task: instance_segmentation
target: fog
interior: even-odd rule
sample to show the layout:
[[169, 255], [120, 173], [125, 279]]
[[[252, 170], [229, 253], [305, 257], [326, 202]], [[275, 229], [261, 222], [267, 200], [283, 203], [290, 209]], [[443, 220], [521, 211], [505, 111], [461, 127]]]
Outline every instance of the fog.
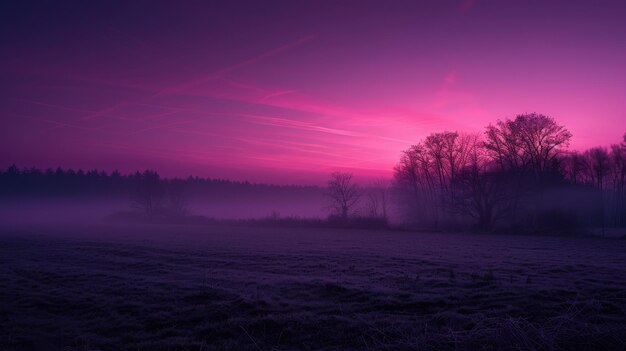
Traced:
[[[113, 199], [98, 197], [89, 198], [38, 198], [8, 199], [0, 200], [0, 222], [7, 225], [48, 224], [84, 224], [108, 221], [117, 214], [127, 212], [134, 212], [138, 210], [131, 199], [119, 198]], [[269, 197], [247, 194], [238, 194], [232, 197], [224, 196], [214, 199], [210, 199], [199, 197], [190, 197], [186, 202], [185, 208], [190, 215], [201, 216], [214, 219], [259, 219], [269, 217], [284, 217], [321, 218], [327, 215], [324, 196], [321, 191], [317, 194], [309, 194], [305, 196], [297, 193], [286, 196]]]
[[84, 224], [101, 222], [115, 212], [128, 207], [123, 201], [117, 200], [88, 199], [12, 199], [0, 201], [0, 222], [6, 225], [52, 224]]

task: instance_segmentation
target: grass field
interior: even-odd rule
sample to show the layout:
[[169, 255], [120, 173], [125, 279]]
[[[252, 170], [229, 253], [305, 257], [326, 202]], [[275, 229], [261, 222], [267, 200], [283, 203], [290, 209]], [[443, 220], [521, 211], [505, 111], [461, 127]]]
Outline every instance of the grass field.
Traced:
[[596, 349], [626, 349], [626, 240], [610, 239], [542, 237], [291, 228], [257, 228], [214, 226], [99, 225], [95, 226], [40, 228], [3, 228], [0, 235], [0, 350], [365, 350]]

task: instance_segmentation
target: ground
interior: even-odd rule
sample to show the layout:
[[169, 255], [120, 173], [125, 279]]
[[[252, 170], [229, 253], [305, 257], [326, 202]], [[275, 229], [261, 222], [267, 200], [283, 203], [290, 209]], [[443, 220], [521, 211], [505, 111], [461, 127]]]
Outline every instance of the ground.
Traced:
[[5, 228], [0, 231], [0, 350], [323, 350], [552, 349], [626, 349], [626, 240], [612, 239], [547, 237], [293, 228], [263, 228], [208, 226], [103, 225]]

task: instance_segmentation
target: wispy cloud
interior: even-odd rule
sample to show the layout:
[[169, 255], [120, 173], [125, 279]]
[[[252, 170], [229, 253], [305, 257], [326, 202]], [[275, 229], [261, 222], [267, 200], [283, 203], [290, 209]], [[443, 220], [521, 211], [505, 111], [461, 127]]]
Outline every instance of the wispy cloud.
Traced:
[[292, 128], [302, 130], [320, 132], [343, 136], [362, 137], [365, 136], [360, 133], [347, 130], [326, 127], [313, 124], [312, 123], [294, 120], [276, 117], [270, 117], [246, 114], [236, 114], [239, 116], [248, 119], [254, 123], [273, 126]]
[[60, 127], [65, 127], [82, 130], [87, 131], [95, 131], [99, 129], [95, 128], [86, 127], [74, 124], [50, 119], [31, 116], [22, 116], [20, 117], [26, 118], [32, 120], [48, 123], [53, 125], [55, 126], [50, 129], [52, 129]]
[[262, 102], [263, 101], [273, 98], [290, 94], [295, 93], [298, 91], [296, 90], [286, 90], [284, 91], [279, 91], [268, 94], [261, 98]]
[[62, 105], [46, 103], [38, 101], [20, 98], [9, 98], [12, 100], [25, 103], [56, 109], [75, 112], [84, 113], [91, 113], [94, 111], [89, 111], [82, 109], [78, 109]]
[[142, 98], [131, 101], [123, 101], [112, 105], [106, 108], [91, 112], [81, 117], [79, 120], [83, 121], [92, 119], [103, 116], [132, 103], [142, 103], [150, 101], [158, 97], [166, 95], [177, 94], [206, 83], [210, 81], [224, 78], [228, 74], [266, 59], [306, 43], [316, 38], [316, 35], [309, 35], [298, 39], [292, 42], [277, 48], [272, 49], [257, 56], [244, 61], [218, 70], [210, 75], [197, 79], [159, 89]]
[[142, 133], [148, 131], [158, 129], [166, 129], [169, 127], [178, 125], [187, 124], [194, 122], [198, 120], [198, 118], [193, 118], [195, 119], [182, 120], [171, 122], [172, 123], [167, 123], [159, 124], [144, 128], [131, 132], [131, 135], [136, 134]]
[[210, 81], [223, 78], [228, 74], [266, 59], [293, 48], [297, 47], [316, 38], [316, 35], [310, 35], [282, 46], [263, 53], [257, 56], [236, 64], [218, 70], [212, 74], [207, 76], [180, 84], [168, 87], [158, 92], [151, 96], [152, 98], [164, 95], [179, 93], [206, 83]]

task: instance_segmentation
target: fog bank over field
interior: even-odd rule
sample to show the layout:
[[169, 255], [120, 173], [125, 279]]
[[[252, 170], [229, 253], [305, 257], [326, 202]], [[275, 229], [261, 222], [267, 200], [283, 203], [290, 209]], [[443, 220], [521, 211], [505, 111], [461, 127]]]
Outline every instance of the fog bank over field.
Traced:
[[[67, 223], [89, 224], [109, 220], [111, 216], [121, 212], [138, 211], [130, 199], [118, 198], [113, 199], [103, 198], [50, 198], [46, 199], [6, 199], [0, 200], [0, 222], [4, 224], [25, 224], [38, 223], [42, 224]], [[190, 215], [201, 216], [214, 219], [259, 219], [272, 217], [324, 218], [327, 214], [324, 197], [320, 190], [319, 194], [308, 194], [304, 195], [296, 193], [286, 198], [278, 198], [255, 196], [242, 196], [224, 197], [220, 199], [210, 199], [190, 197], [187, 203], [186, 208]]]
[[322, 189], [317, 189], [317, 191], [305, 193], [295, 192], [278, 196], [258, 196], [242, 194], [231, 196], [226, 196], [215, 199], [207, 199], [196, 197], [190, 197], [188, 204], [191, 213], [212, 218], [235, 219], [239, 219], [262, 218], [272, 216], [288, 217], [321, 218], [327, 216], [326, 201]]
[[55, 170], [21, 169], [14, 166], [0, 172], [0, 219], [5, 223], [18, 223], [41, 222], [53, 223], [74, 222], [81, 223], [99, 221], [119, 212], [131, 212], [148, 217], [173, 217], [198, 216], [217, 219], [246, 219], [270, 217], [326, 217], [324, 192], [323, 188], [312, 186], [275, 185], [200, 178], [174, 179], [161, 178], [156, 172], [147, 171], [124, 175], [117, 172], [108, 173], [96, 170], [84, 171], [59, 168]]
[[274, 185], [194, 177], [182, 179], [163, 178], [153, 169], [127, 174], [94, 170], [50, 169], [22, 169], [12, 166], [0, 172], [0, 200], [15, 201], [22, 204], [9, 207], [7, 216], [14, 220], [63, 220], [77, 216], [79, 222], [114, 213], [117, 219], [182, 220], [229, 219], [235, 220], [267, 218], [274, 220], [327, 219], [326, 224], [376, 228], [393, 226], [432, 231], [466, 231], [562, 234], [582, 234], [589, 228], [599, 228], [603, 235], [611, 228], [626, 228], [626, 138], [607, 147], [599, 146], [581, 152], [568, 150], [573, 133], [551, 116], [535, 113], [527, 113], [499, 120], [486, 126], [484, 134], [444, 131], [432, 133], [402, 152], [392, 179], [378, 179], [367, 184], [360, 183], [351, 171], [331, 171], [325, 186]]

